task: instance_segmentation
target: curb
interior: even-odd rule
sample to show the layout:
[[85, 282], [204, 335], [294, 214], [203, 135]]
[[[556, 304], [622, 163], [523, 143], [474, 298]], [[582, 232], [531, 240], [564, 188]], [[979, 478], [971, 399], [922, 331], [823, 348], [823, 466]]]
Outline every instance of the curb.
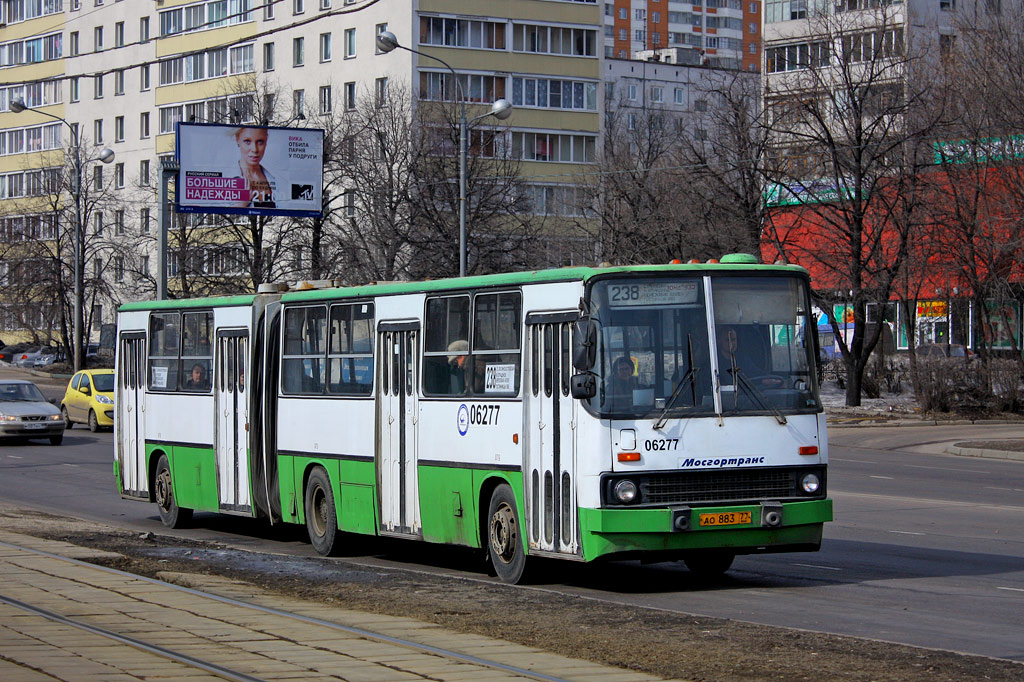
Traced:
[[960, 447], [954, 444], [947, 447], [946, 452], [958, 456], [987, 458], [1020, 461], [1024, 461], [1024, 452], [1007, 451], [988, 449], [968, 448]]

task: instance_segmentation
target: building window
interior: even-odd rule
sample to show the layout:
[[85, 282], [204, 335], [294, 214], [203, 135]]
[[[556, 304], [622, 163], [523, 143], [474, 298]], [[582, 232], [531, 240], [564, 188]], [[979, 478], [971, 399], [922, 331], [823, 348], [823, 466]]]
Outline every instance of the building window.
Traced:
[[140, 88], [143, 92], [149, 90], [151, 86], [150, 73], [150, 64], [140, 66]]
[[140, 42], [144, 43], [149, 41], [150, 37], [150, 16], [145, 16], [140, 18]]
[[148, 159], [140, 160], [139, 183], [142, 186], [150, 186], [150, 162]]
[[[103, 231], [103, 213], [98, 211], [93, 213], [93, 224], [94, 234], [101, 235]], [[97, 267], [97, 274], [102, 271], [101, 267]], [[99, 263], [99, 259], [96, 259], [97, 264]]]
[[356, 82], [346, 82], [344, 85], [344, 105], [346, 110], [354, 110], [356, 106]]
[[349, 190], [344, 193], [343, 203], [345, 216], [350, 218], [355, 217], [356, 212], [355, 209], [355, 195], [354, 191]]
[[103, 50], [103, 26], [98, 26], [94, 28], [94, 51], [98, 52]]
[[354, 28], [344, 30], [345, 52], [345, 58], [348, 59], [356, 56], [356, 29]]
[[293, 0], [293, 14], [297, 14], [296, 15], [304, 13], [304, 0]]
[[94, 144], [98, 145], [103, 143], [103, 119], [98, 119], [94, 121], [94, 138], [93, 140]]
[[630, 84], [628, 87], [628, 99], [631, 101], [636, 101], [638, 98], [638, 88], [636, 84]]
[[97, 99], [103, 98], [103, 74], [99, 74], [94, 77], [94, 98]]
[[115, 142], [123, 142], [125, 138], [124, 116], [116, 116], [115, 119]]
[[140, 264], [139, 273], [140, 277], [148, 277], [150, 273], [149, 266], [149, 256], [145, 255], [140, 257]]
[[[375, 35], [378, 35], [386, 31], [387, 31], [388, 24], [386, 23], [376, 24], [375, 31]], [[383, 54], [379, 49], [375, 49], [375, 54]]]
[[123, 257], [118, 256], [113, 258], [114, 281], [118, 283], [123, 283], [124, 279], [124, 261]]
[[304, 90], [293, 90], [293, 116], [300, 119], [305, 118], [305, 103]]
[[125, 43], [125, 36], [124, 21], [115, 23], [115, 47], [123, 47]]
[[115, 187], [121, 190], [124, 186], [124, 163], [116, 163], [115, 166]]
[[663, 88], [658, 86], [653, 86], [650, 90], [651, 99], [653, 103], [661, 103], [664, 101], [663, 96]]
[[331, 33], [321, 33], [321, 61], [331, 61]]
[[375, 97], [377, 106], [381, 106], [386, 102], [388, 94], [388, 77], [383, 77], [381, 78], [377, 78], [375, 82]]
[[319, 90], [319, 110], [321, 114], [329, 114], [332, 110], [332, 90], [331, 86], [322, 86]]
[[79, 84], [79, 77], [70, 77], [70, 98], [71, 102], [78, 102], [80, 97]]
[[685, 92], [683, 88], [674, 88], [674, 103], [678, 105], [684, 104]]
[[320, 0], [320, 9], [323, 10], [327, 10], [331, 8], [331, 0]]
[[[123, 235], [125, 231], [125, 226], [124, 222], [125, 214], [125, 210], [120, 209], [115, 211], [115, 218], [114, 222], [115, 232], [116, 235]], [[122, 172], [123, 170], [123, 163], [122, 165]]]
[[140, 138], [145, 139], [150, 137], [150, 112], [142, 112], [140, 115]]
[[69, 33], [69, 42], [70, 56], [74, 57], [79, 55], [79, 33], [76, 31]]
[[294, 39], [293, 40], [293, 67], [300, 67], [304, 65], [304, 38], [299, 37]]
[[275, 67], [275, 44], [272, 42], [263, 45], [263, 64], [265, 72], [273, 71]]
[[148, 234], [150, 230], [150, 225], [151, 217], [150, 208], [146, 207], [143, 207], [140, 212], [140, 233], [144, 234]]
[[125, 89], [125, 74], [124, 70], [118, 70], [114, 72], [115, 87], [114, 94], [117, 95], [124, 95]]

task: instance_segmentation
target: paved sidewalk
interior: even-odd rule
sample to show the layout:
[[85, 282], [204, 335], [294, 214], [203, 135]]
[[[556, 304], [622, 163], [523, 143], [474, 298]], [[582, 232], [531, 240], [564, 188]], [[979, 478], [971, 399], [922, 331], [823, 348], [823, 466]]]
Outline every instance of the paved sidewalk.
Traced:
[[[510, 680], [534, 679], [503, 670], [386, 640], [394, 638], [569, 680], [608, 682], [651, 682], [662, 678], [564, 657], [500, 640], [455, 632], [411, 619], [356, 612], [264, 593], [251, 584], [206, 575], [170, 574], [161, 577], [189, 587], [291, 613], [385, 635], [380, 639], [211, 599], [163, 584], [0, 545], [0, 679], [5, 682], [68, 681], [114, 682], [158, 679], [162, 682], [226, 679], [215, 671], [205, 672], [189, 664], [25, 611], [8, 601], [14, 600], [147, 643], [166, 648], [264, 680], [345, 680], [351, 682]], [[72, 558], [86, 558], [112, 554], [0, 530], [0, 541]]]

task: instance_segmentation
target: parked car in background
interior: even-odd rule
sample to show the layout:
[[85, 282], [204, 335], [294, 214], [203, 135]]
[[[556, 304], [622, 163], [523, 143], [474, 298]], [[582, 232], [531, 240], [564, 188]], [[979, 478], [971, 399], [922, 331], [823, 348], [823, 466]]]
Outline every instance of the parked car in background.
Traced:
[[33, 347], [31, 343], [24, 342], [6, 346], [0, 349], [0, 361], [8, 363], [13, 363], [14, 358], [19, 354]]
[[47, 438], [53, 446], [62, 443], [65, 424], [59, 409], [48, 401], [37, 386], [29, 380], [1, 380], [0, 385], [0, 437]]
[[84, 370], [74, 374], [69, 382], [60, 410], [67, 428], [71, 429], [75, 423], [88, 424], [91, 431], [95, 432], [104, 427], [112, 427], [114, 415], [114, 369], [96, 369], [94, 370]]
[[962, 344], [943, 344], [923, 344], [917, 347], [915, 351], [918, 358], [920, 359], [945, 358], [972, 360], [975, 354]]
[[37, 366], [39, 359], [48, 355], [51, 359], [50, 362], [52, 363], [56, 350], [49, 346], [35, 346], [16, 354], [12, 362], [15, 366], [24, 367], [32, 367]]

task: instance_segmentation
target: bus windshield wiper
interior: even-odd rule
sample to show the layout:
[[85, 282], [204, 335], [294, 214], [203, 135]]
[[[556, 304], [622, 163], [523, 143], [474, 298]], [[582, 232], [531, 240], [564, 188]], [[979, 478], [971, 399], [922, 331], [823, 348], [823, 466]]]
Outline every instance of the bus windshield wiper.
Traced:
[[734, 366], [729, 372], [733, 375], [734, 383], [748, 394], [758, 405], [763, 410], [772, 412], [780, 425], [786, 425], [787, 419], [776, 406], [772, 404], [762, 392], [755, 386], [751, 383], [739, 367]]
[[688, 351], [689, 369], [683, 377], [675, 384], [674, 389], [666, 403], [658, 419], [653, 426], [653, 429], [658, 430], [663, 428], [667, 420], [668, 413], [671, 410], [686, 384], [689, 383], [691, 387], [691, 393], [692, 407], [696, 407], [697, 396], [696, 395], [696, 376], [699, 368], [694, 367], [694, 363], [692, 347], [692, 340], [688, 333]]

